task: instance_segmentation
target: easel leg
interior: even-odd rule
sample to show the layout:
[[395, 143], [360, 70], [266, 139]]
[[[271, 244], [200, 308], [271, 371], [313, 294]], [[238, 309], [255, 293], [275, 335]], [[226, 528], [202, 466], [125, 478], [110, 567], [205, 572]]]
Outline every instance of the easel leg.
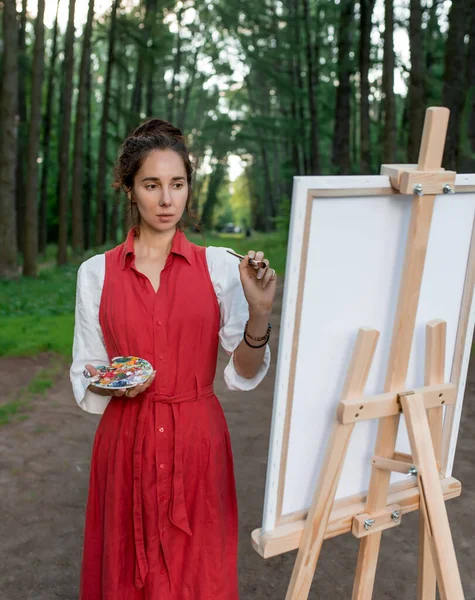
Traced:
[[417, 600], [435, 600], [436, 596], [436, 575], [429, 538], [427, 531], [424, 515], [422, 509], [419, 512], [419, 562], [418, 577]]
[[423, 396], [415, 394], [400, 397], [406, 422], [414, 462], [418, 471], [418, 479], [420, 490], [420, 503], [432, 552], [440, 594], [442, 600], [463, 600], [464, 596], [444, 499], [441, 489], [439, 474], [426, 412], [424, 406]]
[[[424, 512], [420, 510], [419, 517], [420, 521], [419, 530], [419, 559], [418, 582], [417, 600], [435, 600], [436, 596], [436, 573], [432, 556], [430, 542], [425, 521]], [[427, 416], [435, 454], [437, 460], [437, 464], [440, 465], [440, 458], [441, 454], [443, 409], [442, 407], [432, 409], [427, 411]]]
[[315, 495], [315, 499], [308, 513], [307, 522], [311, 526], [305, 528], [287, 593], [286, 600], [303, 600], [308, 597], [316, 566], [324, 539], [325, 533], [333, 504], [345, 458], [348, 445], [354, 425], [342, 425], [338, 424], [334, 427], [325, 458], [325, 467], [321, 474], [319, 483]]
[[[286, 600], [307, 600], [327, 527], [351, 435], [355, 424], [341, 424], [337, 421], [333, 428], [332, 434], [327, 447], [324, 463], [307, 518], [297, 557], [286, 596]], [[342, 396], [345, 400], [363, 394], [379, 335], [377, 330], [363, 328], [359, 330]]]
[[[425, 380], [425, 386], [444, 382], [446, 342], [446, 322], [442, 320], [433, 320], [426, 324]], [[436, 575], [423, 510], [419, 512], [420, 521], [419, 528], [419, 564], [418, 577], [417, 600], [436, 600]], [[440, 467], [442, 443], [443, 407], [438, 407], [427, 411], [428, 422], [433, 444], [434, 451], [438, 466]]]

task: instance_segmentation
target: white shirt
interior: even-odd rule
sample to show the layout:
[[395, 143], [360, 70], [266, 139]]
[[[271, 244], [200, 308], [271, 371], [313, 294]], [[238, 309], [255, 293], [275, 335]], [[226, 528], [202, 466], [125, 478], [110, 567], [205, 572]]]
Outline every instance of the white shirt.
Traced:
[[[99, 321], [99, 310], [105, 273], [105, 254], [98, 254], [83, 262], [78, 270], [77, 279], [74, 334], [72, 351], [73, 361], [70, 370], [70, 375], [74, 396], [79, 406], [87, 412], [102, 414], [110, 400], [110, 396], [102, 396], [94, 393], [87, 389], [89, 382], [82, 374], [86, 364], [97, 366], [111, 363], [104, 344], [104, 338]], [[229, 361], [224, 371], [224, 379], [229, 390], [252, 390], [262, 381], [268, 370], [270, 362], [270, 350], [267, 344], [265, 348], [264, 360], [257, 374], [252, 378], [246, 378], [238, 374], [234, 366], [234, 351], [242, 340], [245, 324], [249, 317], [249, 310], [240, 279], [237, 259], [228, 253], [226, 247], [206, 247], [206, 257], [210, 275], [220, 308], [220, 324], [219, 337], [222, 347], [230, 357]]]

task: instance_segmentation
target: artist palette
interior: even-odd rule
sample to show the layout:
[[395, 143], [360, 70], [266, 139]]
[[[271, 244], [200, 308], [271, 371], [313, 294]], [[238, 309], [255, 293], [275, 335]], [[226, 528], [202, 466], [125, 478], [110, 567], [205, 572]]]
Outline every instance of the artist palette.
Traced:
[[153, 371], [153, 367], [149, 362], [142, 358], [133, 356], [122, 356], [113, 358], [110, 365], [105, 365], [95, 366], [99, 373], [91, 377], [87, 370], [84, 371], [84, 376], [92, 383], [96, 386], [107, 389], [128, 388], [134, 387], [145, 382]]

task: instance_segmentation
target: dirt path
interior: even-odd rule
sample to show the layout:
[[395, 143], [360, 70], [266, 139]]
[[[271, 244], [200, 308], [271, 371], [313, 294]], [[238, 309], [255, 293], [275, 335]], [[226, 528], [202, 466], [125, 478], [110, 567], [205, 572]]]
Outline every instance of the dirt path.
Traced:
[[[85, 413], [75, 406], [67, 373], [69, 366], [65, 363], [63, 373], [47, 395], [36, 399], [27, 420], [0, 427], [0, 503], [1, 509], [0, 600], [77, 600], [85, 505], [87, 494], [90, 455], [95, 429], [100, 417]], [[250, 544], [250, 532], [261, 525], [278, 337], [278, 326], [282, 297], [280, 288], [274, 311], [271, 347], [273, 354], [271, 371], [264, 382], [252, 393], [228, 392], [222, 377], [226, 358], [222, 353], [219, 359], [216, 392], [224, 407], [232, 437], [239, 501], [240, 523], [240, 545], [239, 564], [241, 600], [283, 600], [297, 552], [263, 560], [255, 553]], [[465, 485], [462, 497], [448, 503], [450, 517], [467, 600], [475, 600], [475, 440], [472, 431], [475, 420], [475, 364], [469, 371], [463, 419], [453, 474]], [[402, 600], [416, 598], [417, 544], [418, 521], [416, 514], [404, 516], [402, 525], [384, 534], [374, 600]], [[313, 600], [346, 600], [351, 597], [352, 580], [358, 545], [350, 534], [329, 541], [324, 545], [317, 574], [309, 598]], [[2, 388], [2, 399], [15, 392], [8, 378], [13, 373], [22, 386], [26, 386], [33, 373], [51, 363], [51, 355], [42, 355], [36, 359], [0, 360], [0, 374], [10, 389]]]

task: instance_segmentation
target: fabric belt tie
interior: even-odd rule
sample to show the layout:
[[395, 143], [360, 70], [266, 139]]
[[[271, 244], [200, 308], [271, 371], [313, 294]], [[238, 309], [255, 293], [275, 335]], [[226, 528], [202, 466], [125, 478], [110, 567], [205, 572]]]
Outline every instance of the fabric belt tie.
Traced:
[[153, 402], [160, 402], [171, 405], [174, 423], [174, 449], [171, 497], [169, 509], [169, 519], [175, 526], [191, 536], [192, 534], [189, 523], [185, 503], [183, 473], [183, 449], [182, 428], [178, 403], [197, 400], [214, 394], [213, 383], [200, 387], [197, 376], [195, 374], [195, 389], [174, 395], [151, 391], [147, 391], [136, 397], [141, 399], [141, 405], [138, 417], [133, 454], [133, 521], [136, 557], [135, 586], [139, 589], [143, 588], [148, 568], [144, 540], [142, 500], [142, 454], [145, 435], [145, 427]]

